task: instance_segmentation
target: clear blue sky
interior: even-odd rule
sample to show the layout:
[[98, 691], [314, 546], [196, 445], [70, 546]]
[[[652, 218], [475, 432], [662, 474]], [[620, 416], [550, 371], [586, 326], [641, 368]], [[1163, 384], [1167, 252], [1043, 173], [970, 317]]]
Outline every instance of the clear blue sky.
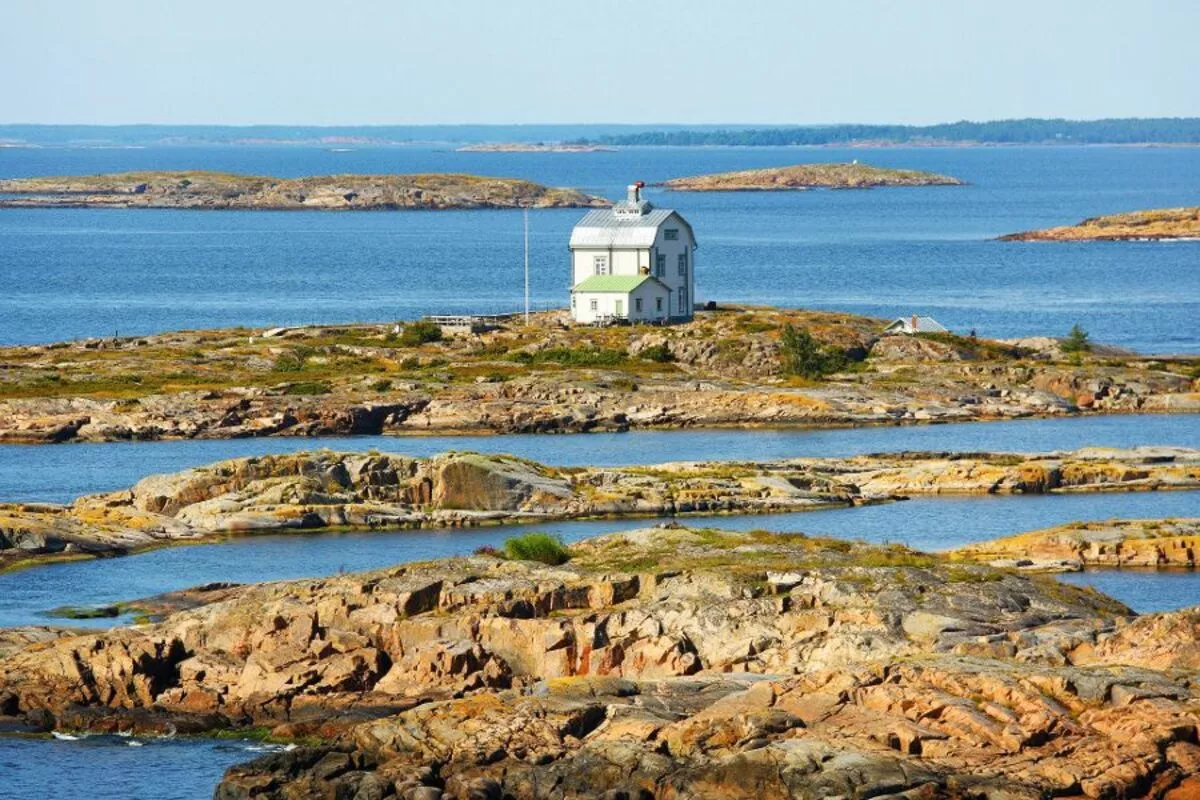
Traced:
[[820, 0], [686, 0], [472, 0], [4, 0], [0, 21], [0, 44], [6, 75], [0, 83], [0, 122], [80, 123], [365, 124], [577, 122], [767, 123], [880, 122], [916, 123], [1029, 116], [1200, 116], [1200, 0]]

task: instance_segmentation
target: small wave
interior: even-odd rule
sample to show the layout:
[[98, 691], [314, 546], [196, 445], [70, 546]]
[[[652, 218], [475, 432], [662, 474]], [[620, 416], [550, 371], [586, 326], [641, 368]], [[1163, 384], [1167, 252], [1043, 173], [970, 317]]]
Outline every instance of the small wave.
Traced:
[[146, 744], [140, 741], [134, 740], [128, 741], [127, 745], [131, 747], [142, 747]]
[[293, 743], [285, 744], [276, 744], [258, 743], [256, 744], [249, 744], [243, 747], [244, 750], [250, 752], [290, 752], [296, 749], [297, 745]]
[[51, 734], [55, 739], [66, 741], [78, 741], [82, 737], [56, 731], [51, 732]]

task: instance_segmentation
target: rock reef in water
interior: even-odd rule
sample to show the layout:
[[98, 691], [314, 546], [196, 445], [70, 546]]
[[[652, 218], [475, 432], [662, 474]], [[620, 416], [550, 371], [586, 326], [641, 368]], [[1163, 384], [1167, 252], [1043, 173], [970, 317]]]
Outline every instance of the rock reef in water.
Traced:
[[654, 528], [606, 536], [575, 545], [571, 562], [557, 567], [476, 557], [408, 565], [355, 575], [244, 587], [211, 604], [173, 614], [161, 623], [98, 633], [48, 636], [0, 654], [0, 713], [42, 728], [200, 732], [249, 725], [268, 726], [277, 737], [318, 737], [326, 743], [270, 755], [228, 772], [218, 798], [585, 798], [658, 798], [863, 797], [1027, 799], [1050, 796], [1191, 798], [1197, 789], [1200, 613], [1194, 610], [1136, 618], [1116, 601], [1042, 577], [958, 564], [900, 548], [752, 532]]
[[999, 237], [1003, 241], [1106, 241], [1200, 239], [1200, 206], [1130, 212], [1089, 218], [1075, 225], [1015, 233]]
[[778, 513], [870, 503], [923, 495], [1200, 489], [1200, 451], [1177, 448], [1140, 448], [1129, 450], [1096, 449], [1038, 455], [913, 453], [824, 459], [810, 458], [757, 462], [682, 462], [643, 467], [605, 468], [556, 468], [508, 456], [450, 453], [428, 459], [383, 454], [318, 452], [241, 458], [171, 474], [146, 477], [129, 490], [83, 497], [69, 505], [0, 504], [0, 565], [91, 555], [117, 555], [172, 541], [198, 541], [225, 534], [291, 530], [451, 527], [611, 516], [655, 516], [700, 513]]
[[0, 180], [0, 207], [94, 207], [285, 210], [361, 210], [603, 207], [608, 201], [570, 189], [549, 188], [524, 180], [457, 174], [340, 175], [293, 178], [279, 178], [199, 171], [145, 172]]
[[615, 148], [589, 144], [551, 143], [531, 143], [518, 142], [514, 143], [485, 143], [466, 145], [456, 149], [460, 152], [540, 153], [580, 153], [611, 152]]
[[731, 191], [798, 190], [817, 188], [864, 188], [910, 186], [944, 186], [963, 185], [962, 181], [952, 177], [927, 172], [876, 167], [855, 162], [849, 163], [806, 164], [784, 167], [747, 170], [673, 179], [657, 184], [674, 191]]
[[1047, 571], [1074, 571], [1089, 567], [1134, 568], [1171, 568], [1196, 569], [1200, 552], [1200, 518], [1174, 518], [1157, 520], [1112, 520], [1096, 522], [1076, 522], [964, 547], [954, 552], [955, 557], [1002, 566]]

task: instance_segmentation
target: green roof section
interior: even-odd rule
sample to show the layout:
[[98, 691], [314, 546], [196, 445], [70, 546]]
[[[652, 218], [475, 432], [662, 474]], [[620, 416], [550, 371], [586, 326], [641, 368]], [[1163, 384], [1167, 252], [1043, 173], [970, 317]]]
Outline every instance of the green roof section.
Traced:
[[635, 275], [631, 276], [615, 275], [592, 275], [574, 287], [574, 292], [619, 293], [627, 293], [634, 290], [645, 282], [654, 280], [651, 275]]

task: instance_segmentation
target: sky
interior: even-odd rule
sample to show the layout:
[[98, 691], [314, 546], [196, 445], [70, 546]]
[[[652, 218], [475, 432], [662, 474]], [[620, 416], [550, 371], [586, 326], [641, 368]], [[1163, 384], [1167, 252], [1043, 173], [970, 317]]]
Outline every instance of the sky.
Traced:
[[337, 125], [453, 123], [926, 123], [1023, 117], [1200, 116], [1199, 0], [835, 0], [642, 0], [191, 0], [2, 0], [0, 48], [8, 75], [0, 83], [0, 123], [328, 124]]

